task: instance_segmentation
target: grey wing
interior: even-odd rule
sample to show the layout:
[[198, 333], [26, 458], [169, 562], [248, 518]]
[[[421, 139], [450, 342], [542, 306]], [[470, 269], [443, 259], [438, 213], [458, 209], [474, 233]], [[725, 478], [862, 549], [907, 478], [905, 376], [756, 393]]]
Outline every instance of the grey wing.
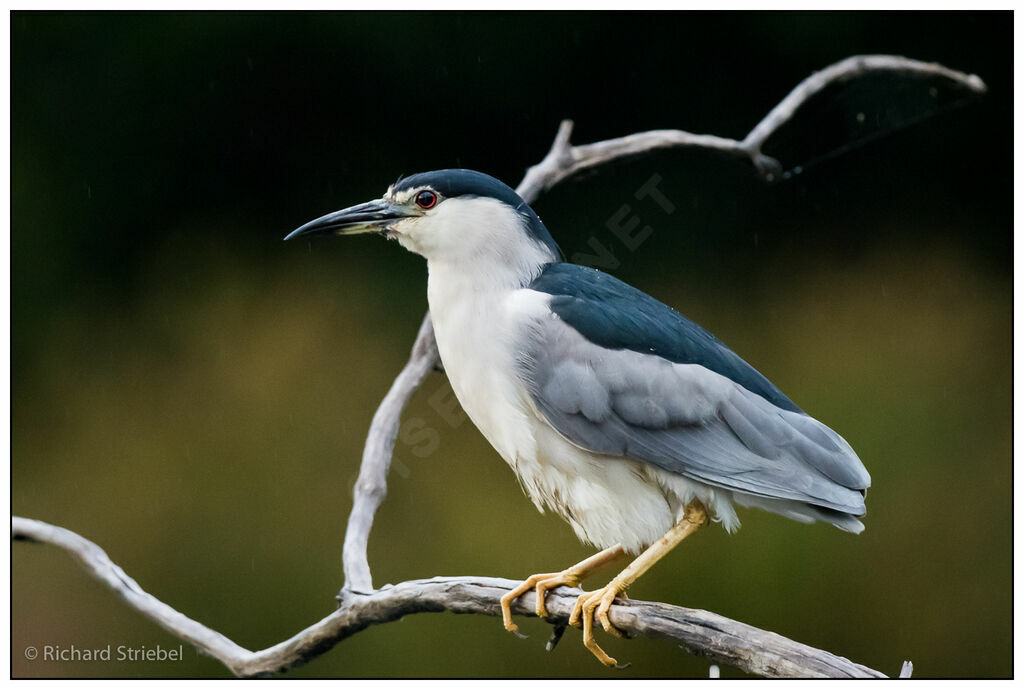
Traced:
[[679, 364], [655, 355], [598, 346], [553, 315], [534, 324], [532, 336], [520, 351], [520, 372], [536, 405], [548, 423], [573, 444], [599, 454], [633, 458], [704, 483], [732, 491], [738, 502], [773, 509], [770, 504], [795, 502], [824, 509], [804, 513], [804, 517], [825, 519], [847, 530], [859, 531], [860, 523], [848, 516], [864, 515], [864, 492], [871, 480], [851, 447], [834, 431], [800, 411], [784, 410], [730, 379], [697, 364]]

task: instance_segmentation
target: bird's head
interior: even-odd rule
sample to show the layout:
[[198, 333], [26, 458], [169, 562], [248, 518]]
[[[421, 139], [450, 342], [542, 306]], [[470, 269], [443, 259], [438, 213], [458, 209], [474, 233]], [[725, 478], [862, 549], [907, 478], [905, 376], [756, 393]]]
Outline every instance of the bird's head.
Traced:
[[304, 225], [288, 235], [285, 240], [326, 234], [345, 235], [376, 233], [398, 241], [406, 248], [427, 258], [429, 262], [442, 262], [457, 265], [464, 262], [548, 263], [560, 259], [560, 251], [550, 234], [531, 207], [511, 188], [489, 175], [466, 169], [447, 169], [417, 174], [402, 179], [390, 186], [382, 198], [331, 213]]

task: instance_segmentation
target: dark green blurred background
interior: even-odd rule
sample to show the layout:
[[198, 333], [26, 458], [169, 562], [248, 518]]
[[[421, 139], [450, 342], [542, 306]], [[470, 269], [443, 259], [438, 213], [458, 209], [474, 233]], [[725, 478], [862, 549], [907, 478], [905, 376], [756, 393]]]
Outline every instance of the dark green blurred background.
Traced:
[[[749, 165], [705, 153], [667, 151], [563, 184], [534, 205], [567, 253], [588, 252], [591, 237], [615, 250], [618, 274], [705, 325], [855, 447], [874, 478], [863, 536], [747, 510], [739, 534], [708, 529], [675, 551], [635, 586], [630, 595], [713, 610], [894, 674], [910, 658], [921, 676], [1011, 675], [1011, 440], [1012, 14], [993, 14], [236, 14], [12, 14], [12, 504], [14, 513], [63, 525], [95, 541], [152, 594], [251, 649], [274, 644], [333, 610], [351, 487], [370, 417], [405, 359], [426, 304], [423, 260], [375, 238], [282, 244], [286, 232], [326, 212], [378, 196], [397, 175], [450, 166], [476, 167], [513, 184], [546, 153], [561, 117], [575, 118], [578, 144], [658, 127], [742, 137], [799, 79], [857, 52], [901, 54], [981, 75], [991, 88], [982, 100], [925, 121], [771, 186], [756, 180]], [[519, 577], [563, 567], [588, 555], [565, 524], [532, 508], [510, 471], [469, 423], [451, 429], [429, 400], [451, 396], [442, 374], [432, 374], [406, 412], [440, 434], [434, 453], [399, 441], [387, 497], [370, 539], [375, 584], [443, 574]], [[293, 674], [297, 676], [705, 676], [708, 664], [662, 641], [599, 639], [629, 669], [610, 673], [593, 660], [571, 630], [555, 653], [545, 653], [546, 625], [524, 618], [525, 642], [504, 632], [498, 618], [423, 614], [363, 632]], [[226, 676], [223, 666], [186, 648], [183, 663], [29, 663], [24, 646], [178, 645], [177, 641], [129, 609], [54, 548], [13, 546], [13, 673], [17, 676]], [[636, 252], [624, 250], [604, 224], [625, 204], [655, 231]], [[677, 210], [670, 216], [632, 195], [654, 173]], [[810, 120], [790, 140], [815, 142], [817, 125]]]

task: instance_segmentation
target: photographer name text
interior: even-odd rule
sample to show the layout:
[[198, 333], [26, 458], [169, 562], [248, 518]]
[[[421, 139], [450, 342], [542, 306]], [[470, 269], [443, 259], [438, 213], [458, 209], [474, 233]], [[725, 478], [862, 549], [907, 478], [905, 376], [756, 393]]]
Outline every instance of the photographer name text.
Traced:
[[58, 645], [44, 645], [40, 648], [28, 647], [25, 651], [26, 658], [30, 660], [39, 659], [43, 661], [84, 662], [109, 662], [113, 661], [124, 662], [150, 662], [183, 661], [183, 644], [176, 647], [163, 647], [159, 645], [152, 647], [108, 644], [104, 647], [90, 648], [79, 647], [75, 645], [64, 646]]

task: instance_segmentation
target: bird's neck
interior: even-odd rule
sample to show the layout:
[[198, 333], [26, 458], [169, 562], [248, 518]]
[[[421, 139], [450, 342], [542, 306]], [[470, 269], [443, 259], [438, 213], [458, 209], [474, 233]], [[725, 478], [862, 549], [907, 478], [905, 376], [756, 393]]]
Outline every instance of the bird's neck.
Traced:
[[428, 256], [428, 294], [431, 310], [443, 311], [446, 307], [469, 300], [499, 295], [528, 286], [542, 271], [543, 267], [557, 260], [551, 251], [541, 243], [523, 237], [513, 246], [501, 246], [496, 243], [488, 243], [471, 255], [441, 256]]
[[459, 311], [467, 309], [486, 309], [488, 304], [501, 299], [510, 292], [529, 285], [543, 269], [544, 262], [527, 266], [496, 263], [486, 266], [476, 265], [469, 268], [431, 260], [428, 264], [428, 303], [435, 320], [443, 320]]
[[445, 336], [475, 330], [488, 321], [499, 318], [503, 301], [509, 294], [530, 284], [552, 260], [551, 253], [540, 247], [533, 251], [518, 252], [510, 257], [501, 259], [482, 256], [474, 262], [452, 262], [441, 259], [428, 259], [428, 302], [439, 339]]

